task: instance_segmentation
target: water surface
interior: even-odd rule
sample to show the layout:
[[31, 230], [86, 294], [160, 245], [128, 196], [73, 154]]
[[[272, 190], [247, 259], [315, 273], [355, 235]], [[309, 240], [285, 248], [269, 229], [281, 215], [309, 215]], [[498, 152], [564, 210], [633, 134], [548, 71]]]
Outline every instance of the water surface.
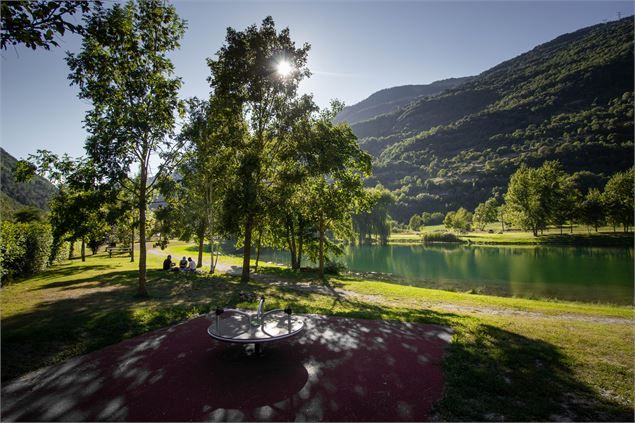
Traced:
[[[531, 246], [473, 246], [450, 244], [440, 244], [432, 246], [412, 245], [365, 246], [347, 246], [344, 255], [338, 259], [352, 272], [378, 272], [392, 274], [395, 283], [462, 291], [474, 290], [488, 294], [532, 298], [554, 298], [567, 300], [621, 304], [633, 304], [633, 285], [634, 275], [633, 248]], [[280, 252], [263, 253], [263, 259], [288, 263], [288, 253]]]

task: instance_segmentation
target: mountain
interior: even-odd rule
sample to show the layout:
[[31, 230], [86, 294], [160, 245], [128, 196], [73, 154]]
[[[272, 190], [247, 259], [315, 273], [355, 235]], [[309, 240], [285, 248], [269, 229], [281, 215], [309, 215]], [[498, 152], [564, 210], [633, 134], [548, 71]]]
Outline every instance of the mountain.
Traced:
[[57, 191], [56, 187], [44, 178], [37, 176], [31, 181], [27, 183], [22, 183], [16, 182], [13, 174], [17, 161], [14, 157], [0, 147], [0, 202], [3, 219], [9, 214], [16, 210], [26, 206], [33, 206], [43, 210], [48, 211], [48, 201], [55, 195]]
[[472, 79], [474, 77], [463, 77], [461, 78], [451, 78], [435, 82], [425, 85], [410, 85], [400, 86], [384, 89], [373, 94], [364, 100], [351, 106], [347, 106], [338, 114], [334, 120], [336, 122], [346, 121], [351, 125], [355, 123], [370, 119], [383, 114], [392, 112], [408, 104], [417, 99], [438, 94], [448, 89], [453, 88]]
[[392, 211], [392, 217], [404, 223], [414, 213], [454, 210], [461, 206], [471, 209], [492, 195], [504, 193], [510, 176], [522, 163], [537, 167], [547, 160], [559, 160], [569, 173], [575, 173], [580, 188], [601, 187], [610, 175], [633, 165], [633, 85], [634, 75], [633, 42], [634, 33], [632, 16], [617, 21], [593, 26], [563, 35], [530, 51], [496, 66], [462, 84], [433, 96], [416, 99], [405, 107], [351, 124], [361, 146], [374, 156], [374, 175], [369, 184], [381, 183], [397, 195], [398, 200]]

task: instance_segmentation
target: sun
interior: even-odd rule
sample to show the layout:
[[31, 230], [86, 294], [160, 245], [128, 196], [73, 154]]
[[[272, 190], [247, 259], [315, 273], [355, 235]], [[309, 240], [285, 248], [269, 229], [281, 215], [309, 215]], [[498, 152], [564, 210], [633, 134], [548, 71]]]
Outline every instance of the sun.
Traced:
[[293, 71], [293, 67], [288, 61], [284, 60], [283, 60], [277, 63], [277, 72], [280, 76], [285, 77], [289, 76]]

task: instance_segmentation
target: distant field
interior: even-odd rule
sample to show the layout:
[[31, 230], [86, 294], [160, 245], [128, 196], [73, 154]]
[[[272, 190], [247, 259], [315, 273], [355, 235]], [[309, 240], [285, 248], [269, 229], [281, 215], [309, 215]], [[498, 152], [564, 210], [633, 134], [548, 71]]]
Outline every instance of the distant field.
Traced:
[[[475, 231], [457, 235], [462, 240], [477, 243], [500, 244], [551, 244], [574, 245], [605, 245], [626, 246], [633, 245], [633, 232], [625, 233], [619, 230], [613, 233], [613, 227], [601, 227], [598, 232], [590, 231], [584, 226], [574, 226], [572, 231], [567, 227], [563, 229], [562, 234], [559, 228], [549, 228], [536, 238], [530, 231], [510, 230], [500, 233], [501, 227], [497, 224], [490, 224], [482, 231]], [[399, 243], [421, 242], [423, 235], [427, 233], [449, 231], [443, 225], [425, 226], [418, 232], [410, 231], [392, 233], [388, 242]]]

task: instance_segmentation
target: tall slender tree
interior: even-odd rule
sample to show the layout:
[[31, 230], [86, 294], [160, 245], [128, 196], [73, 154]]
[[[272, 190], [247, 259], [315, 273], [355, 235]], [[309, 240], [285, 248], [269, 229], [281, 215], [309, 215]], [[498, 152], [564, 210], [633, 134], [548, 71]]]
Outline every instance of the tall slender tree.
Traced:
[[278, 32], [272, 17], [266, 17], [260, 27], [253, 25], [241, 32], [228, 28], [225, 43], [217, 53], [217, 59], [207, 59], [212, 74], [209, 80], [215, 96], [221, 101], [228, 113], [241, 114], [249, 125], [249, 133], [235, 143], [236, 177], [233, 191], [225, 198], [224, 207], [228, 225], [242, 225], [244, 250], [242, 276], [242, 282], [248, 281], [252, 240], [252, 232], [258, 213], [263, 186], [271, 177], [272, 166], [281, 152], [286, 138], [278, 136], [296, 96], [299, 81], [311, 74], [306, 67], [309, 44], [297, 48], [291, 39], [288, 27]]
[[[169, 171], [178, 155], [180, 146], [169, 139], [174, 127], [177, 111], [181, 109], [177, 95], [182, 81], [173, 75], [173, 65], [166, 55], [178, 47], [185, 30], [185, 23], [178, 16], [174, 7], [159, 0], [141, 0], [123, 5], [115, 4], [109, 9], [98, 8], [87, 20], [80, 54], [68, 54], [67, 61], [71, 71], [69, 78], [79, 89], [79, 97], [92, 102], [92, 108], [86, 112], [85, 127], [89, 134], [86, 144], [86, 150], [102, 176], [114, 184], [131, 187], [138, 201], [137, 205], [139, 229], [139, 263], [138, 296], [147, 296], [146, 281], [146, 208], [158, 180]], [[161, 162], [152, 179], [150, 179], [150, 164], [154, 156]], [[127, 179], [130, 185], [122, 184]]]

